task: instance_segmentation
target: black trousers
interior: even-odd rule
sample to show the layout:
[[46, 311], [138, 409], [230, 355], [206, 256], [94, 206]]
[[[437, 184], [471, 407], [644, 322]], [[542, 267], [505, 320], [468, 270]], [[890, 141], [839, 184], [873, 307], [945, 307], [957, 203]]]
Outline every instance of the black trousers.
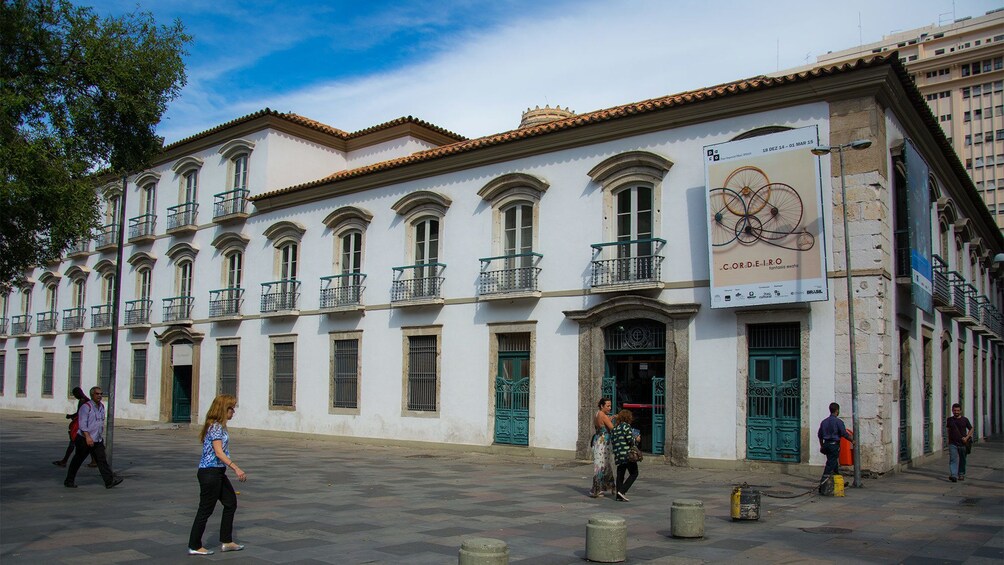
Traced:
[[79, 433], [75, 441], [75, 453], [69, 465], [64, 484], [74, 484], [76, 475], [80, 467], [89, 454], [91, 455], [97, 466], [106, 486], [110, 486], [115, 477], [107, 461], [104, 442], [95, 442], [93, 446], [88, 446], [82, 433]]
[[237, 507], [237, 500], [235, 491], [227, 476], [225, 467], [199, 468], [197, 475], [200, 486], [200, 501], [198, 510], [190, 532], [189, 549], [198, 549], [203, 547], [202, 538], [209, 518], [214, 511], [217, 501], [223, 505], [223, 512], [220, 529], [220, 542], [224, 544], [233, 542], [233, 522]]
[[820, 450], [826, 457], [826, 462], [821, 480], [837, 472], [839, 465], [839, 456], [840, 446], [839, 442], [824, 442]]
[[[626, 494], [629, 489], [638, 476], [639, 472], [637, 462], [629, 462], [617, 466], [616, 489], [618, 493]], [[625, 472], [630, 472], [626, 481], [625, 479]]]

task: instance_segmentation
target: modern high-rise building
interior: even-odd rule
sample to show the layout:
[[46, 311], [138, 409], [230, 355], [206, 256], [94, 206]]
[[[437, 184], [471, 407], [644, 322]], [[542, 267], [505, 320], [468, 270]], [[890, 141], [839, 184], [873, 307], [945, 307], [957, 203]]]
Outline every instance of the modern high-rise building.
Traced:
[[[964, 17], [946, 25], [934, 25], [888, 35], [880, 41], [822, 55], [813, 66], [832, 65], [868, 57], [885, 52], [898, 51], [899, 55], [966, 168], [999, 227], [1004, 228], [1004, 7], [977, 17]], [[803, 69], [789, 69], [776, 74], [789, 74]]]

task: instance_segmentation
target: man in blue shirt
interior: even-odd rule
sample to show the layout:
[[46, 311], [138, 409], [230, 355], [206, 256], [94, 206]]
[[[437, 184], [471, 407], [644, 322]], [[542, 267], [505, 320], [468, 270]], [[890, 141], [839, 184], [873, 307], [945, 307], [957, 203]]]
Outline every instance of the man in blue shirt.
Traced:
[[107, 462], [103, 440], [103, 433], [107, 411], [102, 403], [102, 389], [96, 386], [90, 389], [90, 401], [81, 406], [78, 412], [78, 420], [79, 430], [76, 440], [76, 451], [68, 469], [64, 484], [67, 488], [77, 488], [75, 477], [81, 465], [88, 455], [92, 455], [107, 488], [111, 488], [122, 482], [123, 479], [115, 476]]
[[853, 442], [852, 436], [847, 431], [843, 422], [838, 418], [840, 407], [838, 403], [833, 402], [829, 406], [830, 415], [821, 422], [817, 435], [820, 443], [820, 452], [826, 456], [826, 464], [820, 482], [826, 481], [829, 476], [837, 472], [839, 464], [840, 438], [844, 438]]

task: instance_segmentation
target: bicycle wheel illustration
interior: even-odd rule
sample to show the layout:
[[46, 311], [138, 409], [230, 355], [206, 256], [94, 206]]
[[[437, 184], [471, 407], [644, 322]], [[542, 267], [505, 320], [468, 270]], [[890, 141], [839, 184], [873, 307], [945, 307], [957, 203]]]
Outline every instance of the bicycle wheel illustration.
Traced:
[[709, 191], [711, 232], [712, 246], [717, 247], [731, 244], [736, 238], [736, 225], [745, 218], [745, 213], [735, 214], [732, 209], [745, 210], [745, 204], [739, 194], [727, 188], [716, 188]]
[[796, 246], [798, 250], [802, 251], [806, 251], [810, 249], [814, 246], [814, 236], [808, 232], [803, 229], [803, 231], [799, 233], [796, 239]]
[[[770, 184], [768, 177], [760, 168], [749, 166], [743, 166], [733, 171], [726, 179], [724, 187], [730, 189], [739, 194], [745, 205], [742, 209], [730, 206], [730, 211], [737, 215], [744, 214], [757, 214], [761, 209], [750, 205], [750, 200], [757, 191]], [[769, 191], [763, 195], [764, 200], [769, 197]], [[764, 202], [758, 203], [762, 209]]]
[[763, 226], [761, 221], [756, 215], [747, 215], [739, 219], [735, 226], [736, 239], [743, 245], [750, 245], [763, 239]]
[[803, 205], [800, 197], [792, 186], [782, 183], [771, 183], [760, 188], [750, 200], [750, 207], [758, 209], [757, 217], [761, 220], [763, 228], [762, 236], [764, 239], [777, 240], [791, 235], [798, 229], [803, 213]]

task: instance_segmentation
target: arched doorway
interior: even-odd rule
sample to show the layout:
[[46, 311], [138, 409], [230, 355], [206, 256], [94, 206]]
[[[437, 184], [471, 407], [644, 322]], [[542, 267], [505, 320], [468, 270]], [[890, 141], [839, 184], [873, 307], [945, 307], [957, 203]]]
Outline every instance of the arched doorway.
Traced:
[[[596, 304], [586, 310], [564, 311], [565, 316], [579, 325], [578, 392], [578, 438], [575, 451], [578, 457], [587, 458], [593, 430], [592, 418], [595, 413], [597, 399], [603, 395], [603, 382], [609, 371], [607, 348], [607, 329], [621, 325], [634, 327], [640, 324], [661, 325], [664, 331], [661, 369], [650, 362], [643, 372], [641, 352], [633, 361], [636, 366], [632, 369], [620, 367], [626, 371], [625, 384], [630, 383], [632, 370], [638, 391], [646, 379], [651, 383], [655, 370], [661, 370], [664, 377], [664, 439], [649, 438], [662, 445], [663, 453], [672, 465], [684, 465], [688, 464], [689, 410], [689, 337], [692, 319], [700, 308], [699, 304], [669, 304], [656, 299], [642, 296], [622, 295]], [[652, 360], [655, 356], [653, 351], [643, 351]], [[615, 387], [617, 382], [615, 366], [613, 383]], [[620, 360], [613, 356], [615, 364]]]
[[165, 422], [186, 423], [196, 423], [198, 419], [200, 372], [201, 344], [204, 334], [193, 331], [188, 326], [172, 326], [161, 334], [155, 334], [162, 347], [160, 420]]
[[624, 409], [632, 410], [633, 426], [641, 432], [641, 450], [659, 455], [664, 453], [666, 408], [665, 399], [665, 357], [666, 325], [652, 320], [637, 319], [624, 321], [604, 328], [604, 338], [605, 372], [602, 385], [602, 395], [612, 399], [615, 412]]

